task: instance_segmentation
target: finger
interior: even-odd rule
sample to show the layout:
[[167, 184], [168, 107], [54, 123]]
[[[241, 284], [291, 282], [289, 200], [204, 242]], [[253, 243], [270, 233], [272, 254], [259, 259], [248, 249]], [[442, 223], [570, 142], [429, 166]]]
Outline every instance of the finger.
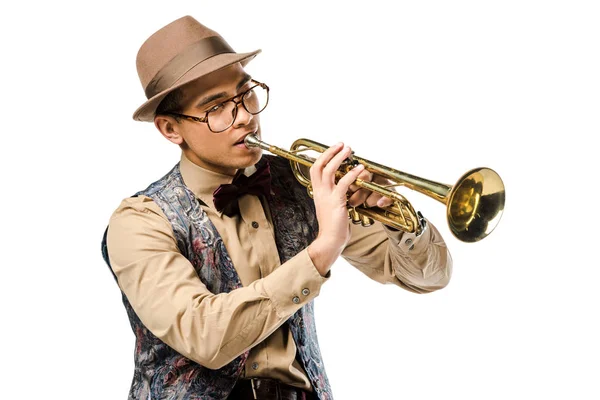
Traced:
[[389, 198], [373, 192], [365, 201], [364, 203], [369, 207], [387, 207], [393, 204], [393, 200]]
[[345, 174], [339, 181], [335, 189], [342, 193], [340, 194], [345, 195], [348, 190], [350, 185], [355, 182], [359, 175], [364, 169], [364, 165], [360, 164]]
[[341, 142], [330, 147], [320, 155], [310, 168], [311, 181], [314, 183], [320, 183], [323, 169], [339, 151], [343, 150], [343, 143]]
[[331, 160], [337, 153], [344, 149], [344, 144], [341, 142], [330, 147], [321, 154], [314, 163], [312, 167], [317, 170], [322, 170]]
[[394, 204], [394, 200], [390, 198], [383, 196], [377, 201], [377, 206], [380, 207], [388, 207]]
[[364, 203], [370, 195], [371, 192], [367, 190], [363, 189], [352, 194], [348, 200], [349, 205], [350, 205], [354, 207], [358, 206]]
[[[373, 178], [373, 173], [365, 169], [364, 171], [359, 174], [358, 179], [360, 179], [367, 182], [371, 182]], [[351, 184], [353, 185], [350, 185], [349, 189], [351, 192], [355, 192], [359, 190], [361, 188], [355, 184]]]
[[323, 170], [322, 177], [323, 181], [331, 183], [332, 185], [335, 184], [335, 177], [336, 173], [344, 161], [351, 153], [351, 148], [347, 146], [344, 149], [337, 153], [325, 167]]

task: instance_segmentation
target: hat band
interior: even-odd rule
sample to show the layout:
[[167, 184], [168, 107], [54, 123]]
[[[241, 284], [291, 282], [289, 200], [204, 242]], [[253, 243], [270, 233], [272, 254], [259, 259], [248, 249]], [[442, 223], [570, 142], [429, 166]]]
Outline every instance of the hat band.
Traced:
[[161, 68], [147, 86], [145, 90], [145, 94], [148, 99], [165, 90], [172, 86], [190, 70], [200, 63], [216, 55], [226, 53], [235, 53], [233, 49], [219, 36], [213, 36], [202, 39], [190, 45]]

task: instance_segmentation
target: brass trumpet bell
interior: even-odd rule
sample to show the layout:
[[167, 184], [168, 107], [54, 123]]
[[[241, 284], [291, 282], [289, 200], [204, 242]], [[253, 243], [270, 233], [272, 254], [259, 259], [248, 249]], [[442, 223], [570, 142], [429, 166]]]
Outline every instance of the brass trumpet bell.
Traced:
[[443, 202], [447, 207], [447, 221], [452, 234], [461, 241], [468, 242], [476, 242], [486, 237], [492, 232], [499, 222], [504, 209], [505, 197], [505, 187], [499, 175], [490, 168], [476, 168], [465, 173], [452, 188]]

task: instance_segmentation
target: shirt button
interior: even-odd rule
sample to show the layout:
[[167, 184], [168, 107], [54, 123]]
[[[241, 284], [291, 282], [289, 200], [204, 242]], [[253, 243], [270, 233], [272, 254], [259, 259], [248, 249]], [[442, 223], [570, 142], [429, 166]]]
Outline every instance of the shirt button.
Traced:
[[298, 296], [294, 296], [296, 297], [293, 297], [292, 301], [294, 302], [292, 303], [298, 304], [300, 302], [300, 298]]
[[255, 221], [254, 220], [251, 224], [253, 228], [258, 229], [259, 225], [259, 223]]
[[413, 240], [409, 238], [409, 239], [406, 240], [405, 243], [408, 247], [409, 246], [413, 243]]
[[308, 288], [304, 288], [302, 291], [302, 293], [305, 297], [306, 296], [310, 294], [310, 290]]
[[253, 370], [257, 370], [259, 368], [259, 364], [257, 362], [253, 362], [251, 367], [252, 367]]

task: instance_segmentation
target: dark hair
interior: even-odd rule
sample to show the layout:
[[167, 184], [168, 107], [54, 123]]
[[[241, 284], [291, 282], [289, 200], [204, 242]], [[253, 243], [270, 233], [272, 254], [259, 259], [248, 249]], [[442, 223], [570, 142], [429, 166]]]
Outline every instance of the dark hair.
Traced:
[[[166, 114], [170, 112], [177, 112], [177, 113], [182, 111], [183, 92], [179, 87], [171, 92], [161, 101], [156, 110], [155, 115]], [[179, 123], [179, 117], [174, 117], [175, 118]]]

